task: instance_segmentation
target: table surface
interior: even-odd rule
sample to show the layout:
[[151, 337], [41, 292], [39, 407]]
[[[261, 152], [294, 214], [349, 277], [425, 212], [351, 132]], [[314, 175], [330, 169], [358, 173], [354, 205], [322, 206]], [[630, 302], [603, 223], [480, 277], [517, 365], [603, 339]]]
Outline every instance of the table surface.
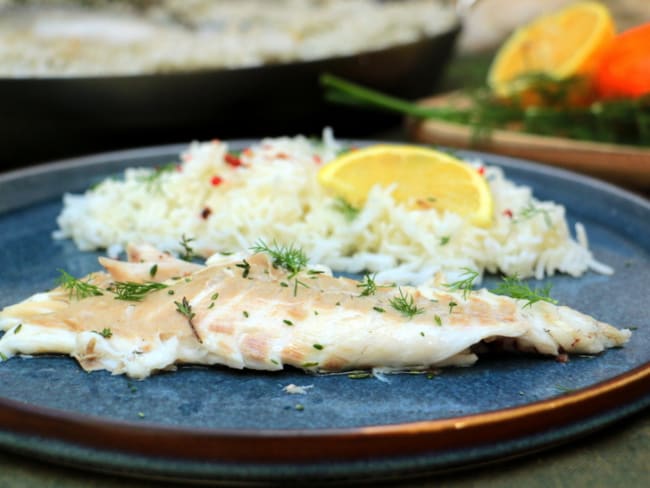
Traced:
[[[568, 487], [585, 486], [598, 487], [623, 486], [631, 488], [648, 486], [650, 482], [650, 410], [646, 410], [586, 437], [538, 453], [469, 470], [417, 478], [393, 480], [392, 484], [407, 487], [468, 487], [472, 486], [491, 487]], [[95, 473], [49, 464], [45, 462], [0, 450], [0, 488], [27, 487], [118, 487], [122, 488], [179, 486], [177, 484], [149, 481]], [[475, 83], [483, 78], [488, 60], [486, 56], [473, 57], [460, 57], [453, 61], [441, 88], [446, 89]], [[378, 134], [377, 138], [400, 139], [404, 137], [400, 128], [385, 134]]]

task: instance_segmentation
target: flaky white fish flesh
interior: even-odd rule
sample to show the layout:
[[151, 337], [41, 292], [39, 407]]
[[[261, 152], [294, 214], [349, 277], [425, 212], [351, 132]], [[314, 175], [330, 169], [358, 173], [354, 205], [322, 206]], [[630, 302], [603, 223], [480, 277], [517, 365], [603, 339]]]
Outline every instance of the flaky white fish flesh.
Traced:
[[[86, 371], [102, 369], [140, 379], [158, 371], [174, 369], [178, 364], [224, 365], [229, 367], [276, 371], [287, 365], [315, 372], [335, 372], [376, 368], [407, 370], [447, 366], [469, 366], [477, 360], [476, 345], [494, 343], [527, 352], [553, 356], [575, 353], [595, 354], [628, 342], [631, 332], [627, 329], [618, 329], [567, 307], [541, 302], [528, 306], [522, 301], [480, 290], [469, 293], [451, 291], [444, 287], [411, 287], [377, 286], [376, 291], [364, 294], [359, 281], [334, 276], [323, 266], [310, 266], [295, 274], [275, 265], [266, 253], [211, 258], [206, 266], [181, 261], [148, 246], [134, 246], [129, 249], [130, 262], [100, 258], [106, 271], [90, 274], [82, 280], [99, 288], [103, 295], [78, 299], [61, 287], [35, 295], [0, 312], [0, 354], [4, 360], [18, 354], [58, 353], [73, 356]], [[162, 281], [167, 287], [147, 293], [140, 301], [118, 300], [112, 290], [115, 282], [147, 282]], [[396, 307], [402, 300], [406, 307]]]

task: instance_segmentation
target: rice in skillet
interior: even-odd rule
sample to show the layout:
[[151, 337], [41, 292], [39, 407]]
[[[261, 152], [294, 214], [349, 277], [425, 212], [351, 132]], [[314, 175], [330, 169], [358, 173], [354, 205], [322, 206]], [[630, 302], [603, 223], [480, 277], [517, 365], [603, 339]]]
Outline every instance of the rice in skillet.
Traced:
[[453, 213], [440, 214], [435, 210], [410, 210], [392, 200], [389, 188], [372, 190], [364, 207], [354, 216], [342, 211], [338, 201], [319, 186], [316, 176], [319, 168], [337, 155], [344, 147], [326, 130], [322, 141], [314, 141], [302, 136], [266, 139], [235, 156], [224, 142], [193, 143], [181, 156], [181, 162], [154, 170], [146, 168], [127, 169], [123, 179], [108, 179], [82, 195], [65, 194], [63, 211], [58, 218], [59, 230], [56, 237], [73, 239], [81, 250], [106, 248], [115, 255], [129, 242], [148, 242], [162, 249], [181, 253], [181, 236], [194, 239], [190, 246], [203, 257], [217, 252], [245, 250], [258, 240], [302, 247], [313, 262], [325, 264], [338, 271], [359, 272], [365, 270], [377, 272], [377, 282], [423, 283], [439, 272], [452, 276], [464, 267], [495, 273], [540, 278], [559, 272], [577, 276], [590, 269], [608, 274], [611, 270], [594, 259], [588, 248], [584, 227], [576, 225], [576, 239], [572, 238], [565, 216], [565, 208], [553, 202], [536, 200], [528, 187], [517, 185], [505, 178], [502, 169], [485, 166], [485, 174], [493, 193], [495, 221], [490, 228], [475, 227]]

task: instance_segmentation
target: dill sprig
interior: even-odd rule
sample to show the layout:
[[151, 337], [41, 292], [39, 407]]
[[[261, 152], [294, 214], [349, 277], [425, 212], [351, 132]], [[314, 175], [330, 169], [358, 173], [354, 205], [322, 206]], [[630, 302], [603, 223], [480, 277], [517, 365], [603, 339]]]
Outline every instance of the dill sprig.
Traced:
[[333, 207], [334, 209], [342, 214], [346, 221], [350, 222], [354, 220], [358, 215], [360, 213], [360, 209], [351, 205], [348, 201], [341, 197], [337, 197], [334, 202]]
[[59, 268], [60, 276], [57, 280], [57, 284], [69, 292], [69, 296], [78, 300], [93, 296], [103, 296], [103, 291], [97, 286], [92, 284], [87, 281], [83, 281], [74, 277], [62, 269]]
[[183, 252], [179, 256], [179, 258], [186, 261], [190, 261], [194, 259], [197, 255], [193, 248], [191, 247], [190, 243], [196, 240], [195, 238], [187, 237], [183, 234], [179, 243], [183, 249]]
[[273, 266], [277, 267], [281, 267], [290, 272], [289, 278], [292, 278], [306, 266], [309, 261], [303, 250], [292, 245], [288, 246], [283, 246], [278, 244], [274, 241], [270, 248], [264, 241], [259, 239], [251, 249], [257, 253], [264, 252], [270, 255], [272, 259]]
[[177, 306], [176, 311], [187, 318], [188, 323], [193, 333], [199, 342], [201, 343], [203, 342], [194, 325], [193, 320], [196, 314], [193, 312], [192, 307], [185, 295], [180, 302], [174, 300], [174, 304]]
[[154, 282], [149, 282], [139, 283], [127, 281], [127, 282], [116, 281], [107, 289], [116, 294], [115, 299], [129, 301], [140, 301], [144, 299], [146, 295], [152, 292], [166, 288], [169, 286], [162, 283]]
[[535, 205], [532, 201], [529, 201], [527, 205], [518, 212], [518, 216], [512, 222], [520, 222], [525, 220], [529, 220], [537, 215], [543, 215], [544, 220], [547, 226], [547, 227], [551, 228], [553, 224], [551, 219], [549, 210]]
[[425, 311], [421, 308], [418, 308], [415, 304], [414, 299], [411, 295], [405, 294], [401, 288], [398, 288], [399, 296], [396, 296], [389, 300], [389, 304], [396, 310], [406, 317], [411, 318], [417, 314], [421, 314]]
[[477, 271], [464, 267], [464, 272], [461, 276], [461, 278], [465, 277], [465, 278], [449, 284], [444, 285], [451, 291], [462, 291], [463, 297], [466, 300], [473, 288], [474, 282], [479, 275]]
[[151, 172], [138, 178], [138, 181], [145, 184], [147, 191], [160, 190], [160, 179], [163, 174], [171, 172], [175, 170], [177, 166], [176, 162], [171, 162], [164, 165], [155, 168], [151, 170]]
[[552, 285], [548, 284], [542, 288], [537, 288], [533, 289], [528, 285], [522, 282], [517, 276], [509, 277], [506, 276], [498, 286], [490, 291], [495, 294], [508, 296], [518, 300], [524, 300], [527, 302], [523, 307], [530, 306], [537, 302], [544, 301], [553, 304], [558, 304], [557, 300], [550, 297], [550, 290]]
[[192, 307], [187, 298], [183, 297], [181, 301], [182, 302], [174, 301], [174, 304], [177, 306], [176, 311], [183, 315], [191, 321], [196, 314], [192, 311]]
[[375, 280], [376, 274], [375, 272], [372, 276], [368, 273], [366, 273], [362, 281], [358, 285], [357, 283], [357, 287], [362, 289], [360, 296], [370, 296], [376, 294], [377, 286]]

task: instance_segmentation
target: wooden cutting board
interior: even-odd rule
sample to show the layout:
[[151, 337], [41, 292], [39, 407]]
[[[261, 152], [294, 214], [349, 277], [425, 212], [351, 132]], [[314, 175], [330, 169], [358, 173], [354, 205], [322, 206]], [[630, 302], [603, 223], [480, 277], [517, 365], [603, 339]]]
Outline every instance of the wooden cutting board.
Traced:
[[[591, 175], [625, 187], [645, 191], [650, 190], [650, 148], [573, 140], [564, 138], [534, 135], [508, 130], [494, 130], [487, 140], [473, 141], [471, 130], [468, 126], [449, 122], [430, 120], [408, 119], [407, 128], [410, 137], [417, 142], [484, 151], [521, 158], [544, 163]], [[419, 103], [425, 106], [460, 104], [466, 102], [462, 94], [451, 93], [422, 100]]]

